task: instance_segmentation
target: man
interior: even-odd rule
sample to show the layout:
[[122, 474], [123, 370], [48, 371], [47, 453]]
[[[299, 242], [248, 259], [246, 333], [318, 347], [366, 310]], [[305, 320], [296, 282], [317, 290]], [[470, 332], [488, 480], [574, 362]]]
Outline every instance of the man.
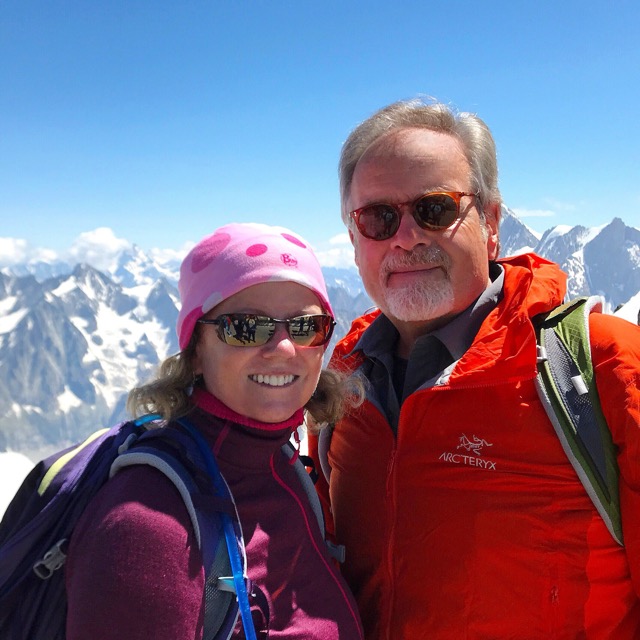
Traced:
[[412, 101], [391, 104], [354, 129], [343, 148], [340, 166], [342, 206], [363, 284], [379, 309], [356, 320], [333, 354], [333, 366], [360, 372], [369, 382], [365, 403], [311, 444], [312, 453], [331, 468], [329, 485], [320, 488], [331, 507], [329, 522], [338, 543], [346, 545], [345, 575], [358, 601], [368, 640], [413, 639], [640, 639], [640, 513], [640, 329], [611, 315], [591, 314], [590, 329], [597, 388], [618, 452], [624, 547], [613, 540], [567, 457], [535, 391], [536, 343], [532, 318], [562, 303], [566, 278], [555, 265], [533, 254], [498, 261], [500, 205], [495, 145], [488, 127], [474, 115], [454, 112], [444, 105]]

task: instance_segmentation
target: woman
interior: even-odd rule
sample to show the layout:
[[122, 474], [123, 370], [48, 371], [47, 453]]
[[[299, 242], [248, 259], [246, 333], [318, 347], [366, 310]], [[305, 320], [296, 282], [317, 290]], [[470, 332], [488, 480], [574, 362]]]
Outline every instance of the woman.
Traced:
[[[232, 224], [222, 227], [195, 246], [182, 263], [179, 286], [182, 306], [176, 323], [181, 352], [165, 361], [156, 380], [131, 392], [128, 406], [134, 415], [150, 412], [160, 413], [167, 422], [185, 415], [207, 440], [233, 496], [243, 530], [257, 636], [324, 640], [361, 638], [361, 628], [353, 600], [327, 552], [309, 504], [293, 468], [280, 450], [303, 420], [303, 406], [317, 423], [337, 418], [345, 401], [344, 380], [334, 373], [321, 371], [323, 356], [333, 328], [332, 312], [319, 264], [305, 241], [285, 229], [254, 224]], [[109, 481], [86, 510], [71, 539], [67, 564], [67, 639], [200, 639], [203, 632], [203, 567], [186, 510], [174, 486], [155, 469], [136, 465], [121, 472]], [[233, 638], [245, 637], [238, 623]]]

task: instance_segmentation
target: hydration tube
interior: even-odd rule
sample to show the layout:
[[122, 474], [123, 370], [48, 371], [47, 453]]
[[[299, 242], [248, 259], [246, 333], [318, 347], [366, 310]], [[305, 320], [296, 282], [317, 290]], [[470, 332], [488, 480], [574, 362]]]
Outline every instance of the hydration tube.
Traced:
[[[245, 634], [247, 640], [257, 640], [250, 609], [249, 601], [243, 572], [243, 568], [233, 523], [229, 514], [223, 512], [220, 515], [227, 545], [239, 609]], [[176, 421], [185, 428], [197, 443], [205, 459], [206, 465], [217, 492], [223, 497], [230, 492], [220, 472], [214, 456], [207, 442], [198, 430], [188, 421], [183, 417]]]

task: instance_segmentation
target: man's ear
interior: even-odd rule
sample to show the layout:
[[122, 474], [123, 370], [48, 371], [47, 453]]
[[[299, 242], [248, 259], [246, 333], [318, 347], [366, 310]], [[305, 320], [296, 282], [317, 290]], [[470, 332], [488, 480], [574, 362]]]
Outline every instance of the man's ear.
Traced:
[[498, 259], [500, 250], [499, 230], [501, 215], [501, 208], [499, 203], [493, 203], [485, 209], [485, 221], [487, 233], [487, 251], [489, 261], [494, 261]]
[[354, 247], [354, 259], [355, 265], [359, 267], [357, 246], [353, 231], [349, 228], [348, 231], [349, 237], [353, 247]]

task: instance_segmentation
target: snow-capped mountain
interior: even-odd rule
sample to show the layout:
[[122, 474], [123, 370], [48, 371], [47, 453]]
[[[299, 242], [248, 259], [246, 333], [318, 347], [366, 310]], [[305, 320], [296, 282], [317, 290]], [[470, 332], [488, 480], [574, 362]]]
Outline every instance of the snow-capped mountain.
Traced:
[[[23, 451], [34, 459], [79, 440], [96, 429], [124, 418], [126, 395], [133, 386], [151, 377], [158, 364], [169, 355], [179, 350], [175, 330], [179, 300], [175, 281], [169, 282], [163, 275], [149, 276], [154, 267], [138, 255], [119, 261], [116, 271], [128, 286], [86, 264], [78, 264], [70, 274], [37, 281], [34, 276], [12, 276], [0, 274], [0, 450]], [[352, 319], [372, 306], [354, 271], [336, 272], [328, 287], [337, 322], [334, 341], [347, 331]]]
[[508, 256], [515, 255], [526, 252], [534, 251], [538, 244], [541, 236], [527, 226], [509, 209], [503, 205], [501, 216], [500, 231], [501, 247], [500, 251], [502, 256]]
[[[129, 244], [105, 262], [102, 254], [101, 270], [84, 262], [73, 266], [62, 263], [26, 263], [0, 274], [0, 450], [24, 451], [33, 459], [77, 441], [97, 429], [123, 418], [127, 391], [140, 382], [149, 378], [161, 360], [178, 349], [174, 328], [177, 315], [178, 296], [176, 287], [180, 260], [176, 255], [148, 254]], [[634, 322], [640, 305], [640, 231], [616, 219], [602, 228], [554, 227], [539, 237], [506, 208], [501, 228], [502, 256], [531, 249], [559, 263], [569, 274], [569, 295], [602, 294], [612, 310], [625, 303], [617, 313]], [[346, 332], [352, 320], [372, 305], [355, 269], [324, 268], [331, 301], [337, 317], [336, 339]]]
[[603, 296], [613, 309], [626, 302], [640, 290], [640, 230], [626, 226], [621, 219], [615, 218], [607, 225], [595, 228], [558, 226], [546, 231], [535, 249], [536, 252], [558, 263], [568, 276], [568, 295], [572, 297], [580, 295], [598, 294]]
[[0, 275], [0, 449], [30, 451], [60, 443], [73, 442], [87, 433], [87, 425], [102, 425], [114, 421], [122, 413], [125, 389], [148, 377], [160, 360], [178, 349], [174, 329], [177, 313], [177, 290], [163, 278], [152, 284], [144, 284], [128, 289], [88, 265], [78, 265], [70, 274], [38, 282], [31, 276], [16, 278]]

